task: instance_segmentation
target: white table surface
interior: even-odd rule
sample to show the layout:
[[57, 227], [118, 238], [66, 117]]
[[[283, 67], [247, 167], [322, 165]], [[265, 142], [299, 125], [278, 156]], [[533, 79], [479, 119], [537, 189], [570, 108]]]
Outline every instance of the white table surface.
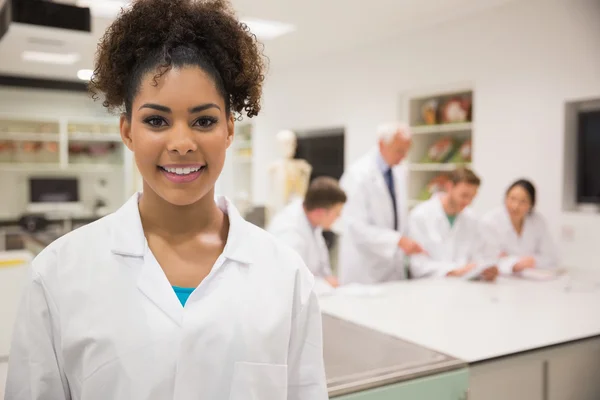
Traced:
[[[2, 267], [0, 267], [0, 362], [8, 355], [13, 325], [16, 318], [18, 307], [21, 297], [23, 285], [27, 277], [27, 273], [29, 262], [24, 264]], [[0, 252], [0, 260], [15, 259], [23, 259], [29, 261], [33, 258], [32, 253], [25, 251], [7, 251], [5, 252]]]
[[335, 294], [320, 297], [320, 302], [323, 312], [432, 349], [471, 363], [593, 336], [600, 335], [600, 272], [594, 275], [587, 273], [572, 273], [552, 281], [530, 281], [514, 278], [500, 278], [496, 283], [468, 282], [448, 278], [405, 281], [380, 285], [381, 293], [364, 296]]

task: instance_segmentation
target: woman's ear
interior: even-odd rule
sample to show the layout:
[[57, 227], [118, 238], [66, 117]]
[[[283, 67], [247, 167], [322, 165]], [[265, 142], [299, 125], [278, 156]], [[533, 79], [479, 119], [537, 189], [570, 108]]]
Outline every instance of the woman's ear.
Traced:
[[120, 118], [120, 132], [123, 143], [127, 146], [129, 150], [133, 151], [133, 147], [131, 133], [131, 121], [124, 112]]
[[231, 113], [228, 119], [227, 124], [227, 149], [232, 143], [234, 138], [235, 126], [235, 119], [233, 113]]

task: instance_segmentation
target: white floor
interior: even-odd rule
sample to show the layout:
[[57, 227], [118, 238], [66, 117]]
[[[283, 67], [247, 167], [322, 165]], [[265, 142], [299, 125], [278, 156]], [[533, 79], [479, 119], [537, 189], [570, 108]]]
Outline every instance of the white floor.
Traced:
[[5, 384], [7, 371], [7, 363], [0, 363], [0, 400], [4, 399]]

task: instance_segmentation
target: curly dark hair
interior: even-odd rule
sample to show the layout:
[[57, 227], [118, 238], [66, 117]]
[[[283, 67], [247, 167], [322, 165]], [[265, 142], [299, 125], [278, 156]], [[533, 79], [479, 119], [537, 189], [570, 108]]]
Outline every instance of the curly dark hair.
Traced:
[[226, 104], [227, 112], [245, 113], [249, 118], [259, 114], [265, 64], [259, 42], [246, 25], [238, 21], [228, 3], [224, 0], [136, 0], [130, 8], [123, 11], [107, 30], [98, 45], [95, 69], [88, 87], [96, 100], [100, 93], [104, 94], [103, 105], [110, 111], [121, 110], [130, 118], [132, 102], [146, 73], [155, 71], [154, 83], [171, 68], [191, 65], [200, 67], [213, 79]]

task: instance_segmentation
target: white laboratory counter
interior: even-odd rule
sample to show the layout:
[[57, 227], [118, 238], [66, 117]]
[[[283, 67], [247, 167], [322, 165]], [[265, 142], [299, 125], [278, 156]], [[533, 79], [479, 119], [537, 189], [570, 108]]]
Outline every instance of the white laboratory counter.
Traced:
[[[583, 397], [568, 397], [580, 399], [600, 399], [599, 371], [582, 384], [581, 377], [557, 384], [567, 373], [578, 374], [578, 369], [600, 368], [600, 317], [597, 310], [600, 300], [600, 271], [598, 274], [582, 273], [566, 275], [551, 281], [529, 281], [516, 278], [501, 278], [496, 283], [471, 282], [449, 279], [427, 279], [390, 283], [378, 286], [376, 291], [365, 296], [334, 294], [321, 297], [320, 302], [324, 313], [412, 342], [465, 361], [470, 365], [472, 399], [561, 399], [560, 394], [578, 385], [585, 391]], [[592, 347], [584, 349], [573, 341], [597, 337]], [[549, 355], [548, 351], [558, 351], [556, 345], [563, 345], [560, 353]], [[568, 343], [574, 351], [565, 352]], [[594, 358], [584, 361], [586, 353]], [[512, 377], [506, 374], [511, 371]]]
[[368, 296], [325, 296], [320, 299], [322, 309], [326, 313], [427, 347], [471, 363], [580, 339], [600, 335], [600, 318], [597, 311], [600, 300], [600, 275], [575, 277], [563, 276], [554, 281], [538, 282], [526, 281], [513, 278], [501, 278], [497, 283], [470, 282], [448, 279], [415, 280], [381, 285], [381, 293]]
[[23, 285], [26, 279], [28, 266], [33, 257], [32, 253], [25, 251], [5, 251], [0, 253], [0, 399], [4, 399], [4, 391], [7, 369], [7, 362], [13, 325], [15, 320], [20, 299]]
[[25, 282], [29, 263], [33, 257], [32, 253], [25, 251], [6, 251], [0, 253], [0, 363], [8, 356], [12, 327], [16, 318], [17, 311], [21, 296], [22, 288]]

